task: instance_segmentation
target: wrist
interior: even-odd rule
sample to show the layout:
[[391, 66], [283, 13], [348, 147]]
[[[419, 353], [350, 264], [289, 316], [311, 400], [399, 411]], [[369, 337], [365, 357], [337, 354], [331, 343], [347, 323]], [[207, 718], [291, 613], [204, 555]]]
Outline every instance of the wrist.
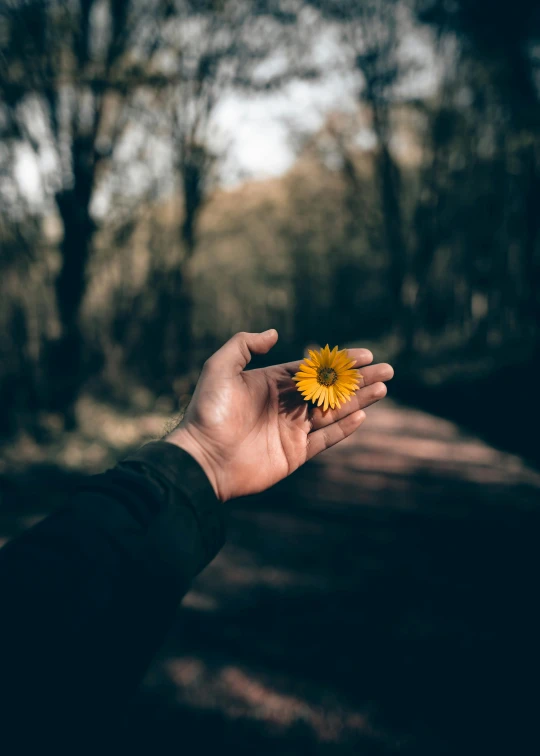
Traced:
[[217, 498], [223, 503], [226, 499], [220, 490], [214, 464], [213, 463], [211, 457], [206, 450], [194, 431], [187, 427], [181, 425], [162, 439], [165, 441], [175, 445], [190, 454], [200, 466], [206, 475], [212, 487]]

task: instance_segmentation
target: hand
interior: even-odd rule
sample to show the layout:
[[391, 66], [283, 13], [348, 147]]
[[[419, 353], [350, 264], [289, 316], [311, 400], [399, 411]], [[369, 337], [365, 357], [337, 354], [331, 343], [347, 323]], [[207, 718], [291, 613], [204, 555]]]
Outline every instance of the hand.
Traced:
[[[276, 344], [278, 333], [272, 329], [263, 333], [238, 333], [211, 357], [205, 364], [191, 402], [180, 425], [164, 439], [181, 447], [193, 456], [204, 469], [219, 499], [223, 502], [235, 497], [261, 492], [287, 476], [309, 459], [353, 433], [365, 420], [364, 408], [386, 396], [385, 382], [393, 377], [393, 368], [387, 364], [372, 365], [362, 370], [361, 389], [339, 409], [324, 411], [304, 401], [292, 379], [301, 361], [248, 371], [244, 371], [253, 354], [265, 354]], [[368, 349], [353, 349], [349, 352], [358, 368], [372, 363], [373, 356]]]

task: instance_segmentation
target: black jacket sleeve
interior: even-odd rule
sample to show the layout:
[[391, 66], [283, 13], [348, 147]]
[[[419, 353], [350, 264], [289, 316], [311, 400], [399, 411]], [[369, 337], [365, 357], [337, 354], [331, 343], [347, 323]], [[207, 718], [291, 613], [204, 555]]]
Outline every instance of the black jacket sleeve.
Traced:
[[42, 753], [46, 746], [83, 753], [82, 743], [100, 742], [119, 719], [130, 694], [134, 691], [165, 636], [181, 600], [194, 576], [212, 560], [224, 542], [224, 519], [222, 507], [202, 469], [191, 456], [168, 442], [158, 441], [146, 445], [110, 471], [87, 479], [68, 504], [0, 549], [0, 738], [4, 754], [7, 743], [17, 743], [14, 753], [26, 753], [23, 743], [38, 743]]

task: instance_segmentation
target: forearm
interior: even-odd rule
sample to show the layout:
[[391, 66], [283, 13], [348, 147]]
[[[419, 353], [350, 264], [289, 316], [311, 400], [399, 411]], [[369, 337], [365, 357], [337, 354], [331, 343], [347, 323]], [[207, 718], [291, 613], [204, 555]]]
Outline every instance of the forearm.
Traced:
[[76, 494], [69, 506], [54, 514], [0, 550], [0, 583], [2, 627], [0, 691], [3, 701], [2, 718], [8, 726], [19, 717], [38, 723], [46, 739], [48, 729], [55, 740], [67, 728], [78, 728], [97, 720], [101, 729], [138, 684], [167, 632], [179, 603], [194, 576], [214, 557], [224, 541], [223, 512], [205, 475], [194, 460], [184, 452], [163, 441], [148, 445], [113, 470], [90, 479]]

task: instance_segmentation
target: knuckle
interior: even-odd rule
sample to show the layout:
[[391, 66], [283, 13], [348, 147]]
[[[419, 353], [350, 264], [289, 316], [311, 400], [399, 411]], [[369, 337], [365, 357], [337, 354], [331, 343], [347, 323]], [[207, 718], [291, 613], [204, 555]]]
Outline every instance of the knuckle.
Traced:
[[357, 364], [370, 364], [373, 360], [373, 355], [370, 349], [362, 348], [358, 351], [358, 355], [356, 361]]
[[244, 332], [238, 332], [234, 338], [245, 362], [248, 363], [251, 359], [251, 354], [247, 342], [248, 333]]
[[381, 382], [379, 382], [373, 387], [374, 393], [377, 399], [378, 398], [383, 398], [386, 396], [387, 392], [387, 388], [385, 384]]

